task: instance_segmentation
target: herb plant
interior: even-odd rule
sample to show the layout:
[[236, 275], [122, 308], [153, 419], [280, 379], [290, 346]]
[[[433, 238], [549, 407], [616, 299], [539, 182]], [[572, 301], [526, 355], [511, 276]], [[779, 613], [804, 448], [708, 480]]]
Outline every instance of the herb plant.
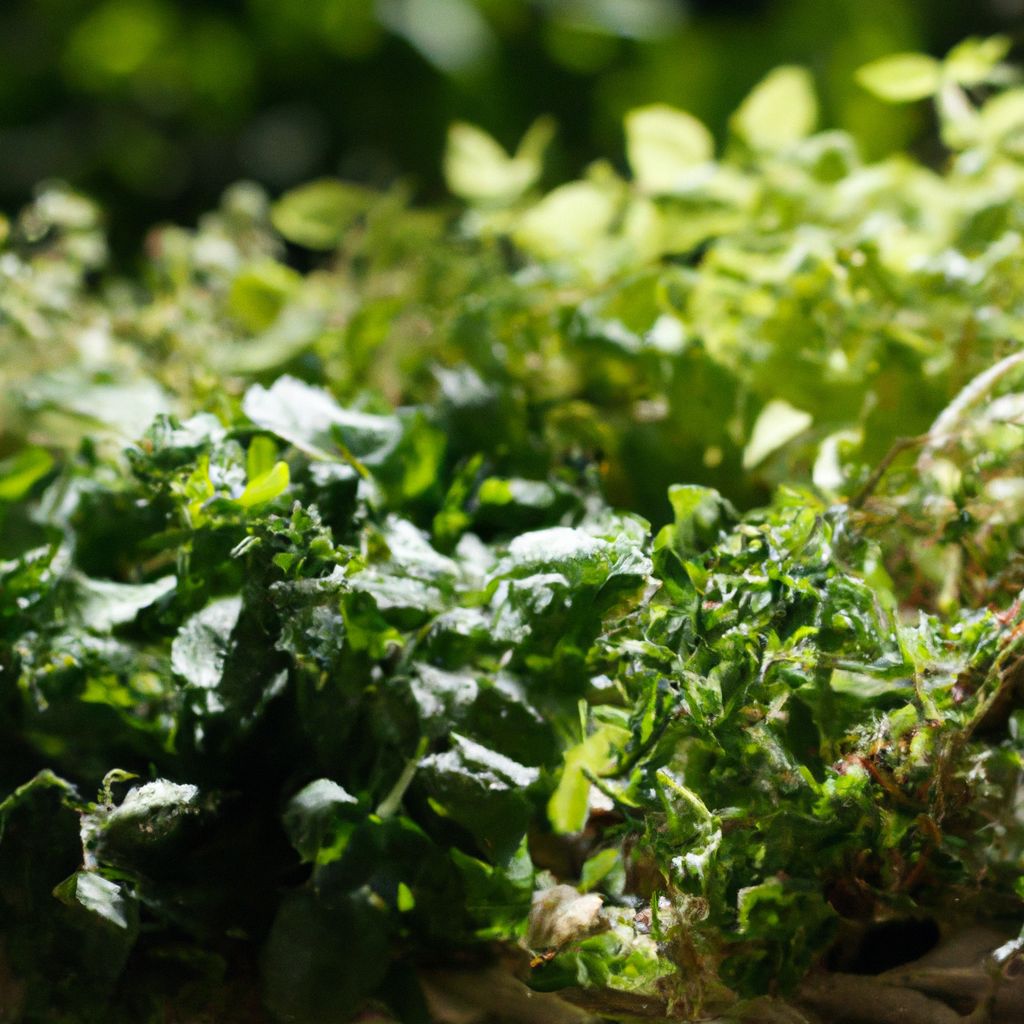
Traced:
[[792, 66], [774, 71], [738, 109], [724, 153], [691, 115], [659, 104], [631, 112], [625, 123], [627, 175], [603, 162], [544, 196], [535, 192], [551, 127], [541, 120], [512, 155], [471, 125], [453, 126], [445, 169], [460, 210], [416, 210], [405, 196], [320, 180], [271, 203], [244, 184], [195, 230], [156, 229], [137, 280], [108, 276], [99, 213], [85, 198], [52, 188], [5, 228], [0, 316], [4, 382], [0, 435], [0, 1021], [568, 1021], [577, 1020], [887, 1021], [1018, 1020], [1024, 997], [1015, 980], [1022, 906], [1021, 534], [1024, 528], [1021, 367], [1024, 92], [992, 39], [962, 43], [941, 62], [906, 54], [862, 69], [862, 84], [892, 102], [933, 98], [948, 156], [936, 170], [905, 155], [865, 165], [847, 135], [816, 131], [817, 104], [808, 73]]

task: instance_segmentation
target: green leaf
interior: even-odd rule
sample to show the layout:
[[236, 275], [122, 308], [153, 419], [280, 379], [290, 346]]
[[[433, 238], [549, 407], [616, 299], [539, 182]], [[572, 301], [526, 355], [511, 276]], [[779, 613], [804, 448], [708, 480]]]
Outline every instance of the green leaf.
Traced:
[[598, 886], [615, 868], [620, 863], [621, 853], [617, 848], [608, 848], [597, 853], [587, 859], [584, 864], [581, 872], [580, 891], [585, 893]]
[[113, 929], [130, 933], [137, 929], [137, 913], [136, 904], [126, 896], [123, 887], [92, 871], [80, 871], [55, 888], [54, 895], [71, 908], [79, 908]]
[[664, 104], [652, 104], [629, 112], [625, 119], [627, 157], [639, 188], [653, 193], [673, 191], [688, 170], [714, 158], [714, 139], [704, 124], [691, 115]]
[[0, 502], [13, 502], [22, 499], [37, 481], [46, 475], [54, 465], [54, 459], [46, 449], [36, 446], [30, 446], [24, 448], [15, 455], [0, 461]]
[[1003, 35], [996, 35], [985, 38], [972, 37], [964, 40], [952, 48], [947, 54], [943, 62], [943, 71], [944, 75], [961, 85], [970, 88], [984, 83], [1009, 53], [1012, 45], [1011, 37]]
[[252, 422], [316, 458], [338, 458], [340, 452], [368, 465], [380, 465], [394, 450], [402, 436], [402, 426], [396, 417], [389, 417], [342, 409], [326, 391], [312, 387], [290, 376], [282, 376], [268, 389], [258, 384], [249, 389], [243, 399], [243, 409]]
[[279, 461], [274, 464], [272, 468], [250, 480], [242, 493], [233, 501], [243, 508], [250, 509], [271, 501], [287, 490], [290, 482], [290, 475], [287, 463]]
[[359, 802], [340, 785], [326, 778], [321, 778], [307, 785], [289, 801], [284, 813], [283, 824], [291, 842], [305, 862], [317, 861], [322, 851], [330, 851], [332, 855], [338, 855], [338, 845], [343, 839], [351, 822], [356, 820]]
[[538, 781], [539, 771], [520, 764], [467, 738], [452, 733], [452, 748], [444, 753], [430, 755], [422, 760], [418, 778], [432, 799], [444, 813], [470, 831], [476, 838], [486, 856], [496, 864], [508, 864], [522, 840], [529, 818], [529, 804], [526, 791]]
[[759, 465], [770, 455], [790, 442], [808, 429], [814, 420], [811, 414], [794, 407], [787, 402], [777, 399], [767, 403], [759, 414], [752, 429], [751, 435], [743, 454], [743, 469], [751, 469]]
[[171, 668], [191, 686], [201, 690], [214, 690], [220, 682], [228, 656], [232, 648], [231, 637], [241, 614], [242, 602], [239, 596], [216, 599], [193, 616], [184, 624], [173, 642], [171, 650]]
[[714, 489], [693, 485], [677, 485], [669, 487], [668, 496], [674, 515], [674, 526], [666, 528], [666, 534], [678, 556], [684, 560], [700, 554], [713, 545], [730, 522], [734, 520], [736, 513], [730, 504]]
[[278, 911], [264, 949], [262, 967], [267, 1004], [279, 1018], [299, 1024], [347, 1024], [363, 999], [383, 980], [389, 965], [388, 927], [385, 914], [362, 894], [328, 900], [321, 899], [311, 888], [287, 893]]
[[268, 260], [245, 268], [234, 278], [228, 297], [228, 305], [231, 312], [249, 331], [263, 331], [275, 321], [288, 300], [302, 283], [302, 276], [283, 264]]
[[614, 767], [617, 751], [626, 738], [625, 731], [614, 726], [605, 726], [596, 730], [584, 740], [565, 752], [560, 780], [548, 803], [548, 816], [554, 831], [562, 833], [578, 832], [586, 822], [588, 810], [588, 798], [591, 787], [590, 776], [600, 776], [608, 773]]
[[[274, 205], [271, 212], [271, 220], [276, 230], [290, 242], [315, 250], [330, 250], [338, 246], [353, 223], [367, 212], [378, 199], [376, 194], [367, 189], [333, 179], [325, 178], [286, 192]], [[283, 276], [278, 274], [277, 283], [282, 284]]]
[[175, 576], [166, 576], [152, 582], [143, 584], [126, 584], [105, 580], [94, 579], [79, 575], [75, 579], [76, 604], [75, 611], [86, 628], [99, 632], [108, 632], [117, 626], [132, 622], [140, 611], [152, 605], [175, 590], [177, 581]]
[[462, 122], [455, 123], [449, 129], [444, 162], [444, 173], [448, 187], [452, 193], [472, 203], [484, 205], [506, 205], [518, 199], [540, 179], [543, 156], [554, 132], [553, 123], [544, 117], [534, 123], [523, 138], [515, 155], [511, 156], [489, 135], [478, 127]]
[[541, 260], [563, 260], [582, 255], [604, 238], [610, 227], [618, 206], [616, 197], [606, 189], [590, 182], [578, 182], [559, 187], [547, 195], [521, 217], [514, 233], [516, 243]]
[[858, 83], [878, 98], [891, 103], [904, 103], [932, 97], [938, 90], [942, 77], [942, 64], [930, 55], [918, 53], [899, 53], [877, 59], [859, 68], [856, 74]]
[[797, 66], [783, 66], [771, 71], [743, 101], [730, 122], [733, 131], [755, 150], [779, 150], [800, 141], [812, 132], [818, 120], [818, 104], [812, 78], [808, 70]]

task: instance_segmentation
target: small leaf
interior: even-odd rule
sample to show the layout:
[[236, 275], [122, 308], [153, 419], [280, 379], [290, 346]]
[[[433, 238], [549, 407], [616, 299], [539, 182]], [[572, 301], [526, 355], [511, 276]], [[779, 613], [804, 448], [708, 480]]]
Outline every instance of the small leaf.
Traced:
[[540, 177], [544, 152], [553, 134], [553, 126], [549, 119], [539, 119], [526, 133], [515, 155], [511, 157], [486, 131], [465, 122], [457, 122], [450, 127], [444, 162], [444, 172], [447, 184], [452, 193], [471, 202], [484, 205], [506, 205], [521, 197]]
[[270, 471], [277, 460], [277, 447], [272, 439], [263, 435], [257, 435], [251, 442], [247, 452], [246, 465], [246, 476], [249, 481]]
[[563, 770], [559, 784], [548, 803], [548, 815], [555, 832], [570, 833], [578, 831], [585, 825], [588, 811], [588, 801], [591, 785], [588, 774], [601, 775], [615, 767], [616, 741], [624, 741], [627, 737], [625, 731], [613, 726], [604, 726], [565, 753]]
[[602, 240], [610, 228], [617, 209], [617, 203], [609, 191], [586, 180], [561, 186], [548, 194], [522, 218], [514, 234], [516, 243], [539, 258], [554, 260], [563, 259], [583, 253]]
[[132, 931], [135, 926], [136, 910], [119, 885], [92, 871], [80, 871], [54, 889], [54, 895], [68, 906], [82, 909], [92, 916], [121, 931]]
[[408, 912], [414, 909], [416, 904], [415, 898], [410, 888], [403, 882], [399, 882], [397, 889], [397, 894], [396, 905], [398, 910], [403, 913]]
[[49, 472], [54, 463], [52, 457], [46, 449], [34, 446], [25, 448], [12, 457], [0, 461], [0, 502], [11, 502], [19, 500], [24, 497], [35, 483]]
[[692, 167], [712, 160], [714, 153], [714, 141], [711, 134], [701, 121], [689, 114], [664, 104], [654, 104], [631, 111], [626, 115], [625, 122], [627, 156], [638, 185], [644, 190], [657, 193], [671, 191], [685, 172]]
[[813, 421], [811, 414], [796, 408], [782, 400], [772, 400], [762, 409], [754, 425], [750, 439], [744, 451], [742, 462], [744, 469], [751, 469], [763, 462], [767, 457], [793, 439], [809, 427]]
[[581, 873], [580, 891], [587, 892], [599, 884], [613, 870], [620, 860], [620, 851], [616, 848], [609, 848], [599, 852], [590, 858], [584, 863]]
[[320, 179], [286, 193], [273, 207], [270, 218], [275, 229], [287, 240], [310, 249], [329, 250], [337, 246], [350, 226], [371, 207], [377, 198], [376, 192], [334, 179]]
[[293, 846], [303, 859], [308, 862], [315, 861], [320, 851], [333, 845], [343, 833], [346, 824], [353, 819], [359, 808], [358, 801], [341, 786], [328, 778], [320, 778], [308, 784], [289, 801], [283, 816], [284, 828]]
[[273, 260], [268, 260], [245, 268], [233, 280], [228, 297], [228, 307], [233, 315], [250, 331], [262, 331], [273, 323], [284, 305], [302, 281], [302, 276], [290, 268]]
[[733, 116], [731, 125], [735, 133], [755, 149], [772, 150], [782, 149], [804, 138], [814, 130], [818, 116], [818, 105], [812, 77], [807, 69], [797, 66], [783, 66], [772, 71], [753, 89]]
[[964, 40], [949, 51], [943, 63], [944, 74], [966, 88], [976, 86], [986, 81], [992, 72], [1009, 53], [1012, 43], [1009, 37], [1000, 35], [983, 38], [972, 37]]
[[881, 100], [892, 103], [912, 102], [932, 96], [937, 92], [942, 78], [942, 66], [939, 61], [929, 55], [918, 53], [898, 53], [875, 60], [858, 69], [855, 76], [859, 84]]
[[251, 508], [265, 503], [277, 497], [287, 489], [290, 479], [288, 464], [280, 460], [269, 470], [249, 482], [240, 496], [235, 500], [235, 504], [245, 508]]

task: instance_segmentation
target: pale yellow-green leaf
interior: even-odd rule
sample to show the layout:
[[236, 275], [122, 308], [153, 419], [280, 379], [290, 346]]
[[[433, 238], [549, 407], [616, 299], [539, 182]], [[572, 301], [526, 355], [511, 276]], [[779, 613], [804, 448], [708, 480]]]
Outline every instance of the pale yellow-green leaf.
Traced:
[[568, 258], [586, 251], [604, 239], [617, 212], [618, 204], [615, 196], [608, 190], [587, 181], [580, 181], [561, 186], [550, 193], [524, 215], [512, 234], [518, 245], [539, 258], [555, 260]]
[[277, 446], [271, 438], [265, 435], [257, 435], [251, 442], [247, 453], [246, 468], [247, 480], [252, 481], [267, 474], [273, 469], [277, 456]]
[[855, 76], [859, 84], [881, 100], [892, 103], [912, 102], [932, 96], [938, 90], [942, 77], [942, 65], [937, 59], [925, 54], [909, 52], [893, 54], [873, 61], [859, 68]]
[[271, 221], [276, 230], [289, 241], [310, 249], [329, 250], [337, 246], [352, 223], [365, 213], [378, 198], [377, 194], [363, 187], [328, 178], [311, 182], [286, 193], [274, 205], [271, 212]]
[[1018, 87], [999, 94], [988, 100], [980, 110], [981, 132], [986, 141], [997, 143], [1009, 136], [1024, 132], [1024, 88]]
[[780, 149], [799, 141], [809, 135], [815, 128], [818, 117], [818, 104], [812, 77], [807, 69], [797, 66], [782, 66], [769, 73], [748, 95], [733, 116], [731, 125], [734, 132], [755, 149], [770, 150]]
[[689, 114], [665, 104], [655, 104], [631, 110], [625, 117], [625, 126], [627, 157], [637, 184], [647, 192], [671, 192], [685, 171], [694, 166], [712, 160], [714, 153], [714, 141], [711, 134], [701, 121]]
[[501, 145], [482, 129], [464, 122], [457, 122], [450, 127], [443, 168], [447, 184], [452, 193], [472, 203], [484, 205], [506, 205], [518, 199], [539, 179], [542, 169], [543, 155], [553, 133], [552, 123], [547, 119], [541, 119], [527, 132], [514, 156], [507, 153]]
[[240, 496], [234, 502], [244, 508], [251, 508], [274, 499], [288, 487], [290, 478], [288, 466], [285, 462], [278, 461], [269, 471], [250, 481]]
[[997, 35], [985, 38], [972, 37], [964, 40], [951, 49], [943, 62], [945, 75], [961, 85], [969, 87], [981, 84], [989, 77], [991, 73], [1008, 54], [1011, 47], [1011, 40], [1008, 36]]
[[745, 469], [750, 469], [758, 465], [769, 456], [808, 428], [813, 421], [813, 417], [805, 411], [796, 408], [783, 400], [772, 400], [763, 407], [755, 423], [749, 440], [743, 454], [742, 464]]
[[616, 742], [629, 737], [625, 730], [610, 726], [604, 726], [565, 753], [562, 775], [559, 784], [548, 803], [548, 815], [554, 831], [564, 833], [579, 831], [586, 822], [590, 789], [591, 784], [586, 773], [600, 775], [613, 767]]

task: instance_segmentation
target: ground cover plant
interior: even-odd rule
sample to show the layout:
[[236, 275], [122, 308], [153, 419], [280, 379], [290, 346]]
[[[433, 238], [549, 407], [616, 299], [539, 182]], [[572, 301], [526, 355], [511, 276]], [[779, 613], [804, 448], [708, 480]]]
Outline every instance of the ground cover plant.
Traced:
[[1020, 1018], [1021, 856], [1022, 461], [1024, 97], [1001, 38], [964, 42], [941, 61], [906, 53], [863, 68], [861, 85], [890, 102], [933, 102], [947, 155], [934, 167], [904, 155], [865, 164], [848, 135], [819, 131], [811, 76], [796, 66], [775, 70], [736, 111], [724, 150], [692, 116], [658, 104], [625, 119], [625, 159], [541, 195], [537, 185], [552, 126], [540, 120], [511, 155], [472, 125], [452, 127], [444, 172], [460, 205], [438, 211], [327, 179], [269, 201], [242, 184], [196, 230], [154, 229], [137, 280], [107, 274], [100, 214], [88, 200], [55, 186], [4, 227], [0, 298], [0, 1021], [687, 1021], [1012, 1021]]

